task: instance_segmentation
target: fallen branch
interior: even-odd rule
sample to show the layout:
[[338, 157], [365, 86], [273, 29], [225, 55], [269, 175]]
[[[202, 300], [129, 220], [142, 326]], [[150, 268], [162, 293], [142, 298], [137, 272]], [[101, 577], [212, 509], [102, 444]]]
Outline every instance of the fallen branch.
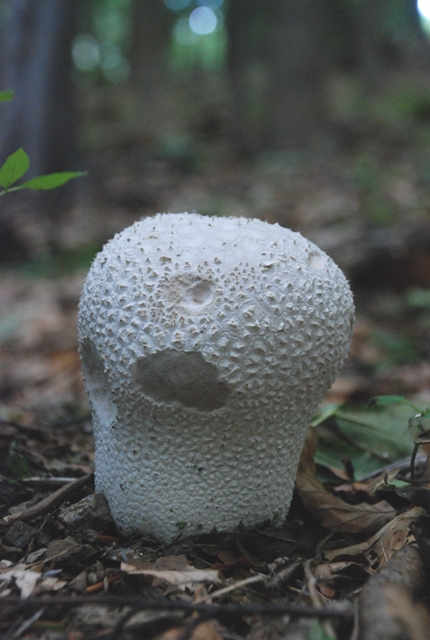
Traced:
[[397, 552], [387, 564], [370, 578], [363, 588], [358, 601], [358, 640], [395, 640], [399, 638], [404, 638], [410, 640], [428, 640], [428, 631], [430, 623], [429, 615], [425, 608], [415, 602], [425, 589], [427, 578], [425, 566], [420, 556], [418, 548], [415, 544], [410, 544]]
[[0, 621], [13, 616], [27, 607], [31, 609], [52, 606], [62, 606], [73, 608], [83, 605], [109, 605], [119, 607], [132, 607], [135, 612], [144, 610], [163, 611], [175, 611], [194, 612], [206, 614], [213, 618], [217, 618], [230, 615], [240, 616], [245, 615], [269, 615], [274, 616], [291, 615], [308, 618], [313, 617], [325, 619], [331, 618], [347, 620], [351, 619], [353, 614], [352, 607], [349, 603], [338, 607], [330, 607], [318, 609], [303, 605], [271, 603], [260, 605], [218, 605], [177, 601], [178, 602], [161, 599], [154, 600], [145, 598], [109, 595], [105, 595], [85, 597], [86, 596], [29, 597], [24, 600], [14, 596], [5, 596], [0, 599], [0, 606], [10, 605], [11, 609], [0, 616]]

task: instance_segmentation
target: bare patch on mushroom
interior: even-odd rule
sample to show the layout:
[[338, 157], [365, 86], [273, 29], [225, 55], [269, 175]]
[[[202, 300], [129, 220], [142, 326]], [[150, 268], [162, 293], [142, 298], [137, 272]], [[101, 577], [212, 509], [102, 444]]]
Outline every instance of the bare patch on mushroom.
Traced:
[[230, 391], [226, 384], [218, 380], [218, 371], [216, 366], [205, 361], [200, 352], [184, 352], [168, 349], [139, 359], [135, 366], [135, 378], [145, 394], [157, 401], [169, 403], [178, 402], [186, 407], [195, 408], [201, 411], [211, 411], [223, 407], [227, 402]]
[[322, 269], [326, 266], [327, 260], [327, 256], [321, 253], [315, 251], [311, 251], [308, 257], [308, 266], [311, 268], [318, 270], [318, 269]]
[[175, 303], [189, 311], [201, 311], [211, 304], [213, 297], [213, 284], [210, 280], [202, 278], [198, 276], [186, 275], [184, 274], [174, 278], [169, 284], [170, 291]]

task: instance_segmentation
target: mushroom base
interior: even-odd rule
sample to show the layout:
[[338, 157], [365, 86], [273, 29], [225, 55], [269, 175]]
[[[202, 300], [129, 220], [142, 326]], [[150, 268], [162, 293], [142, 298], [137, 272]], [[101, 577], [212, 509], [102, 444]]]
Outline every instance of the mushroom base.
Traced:
[[[214, 531], [231, 531], [242, 525], [248, 528], [267, 520], [282, 524], [289, 510], [302, 442], [309, 419], [293, 420], [291, 415], [283, 415], [281, 421], [272, 420], [267, 425], [267, 415], [259, 415], [254, 411], [245, 416], [241, 427], [236, 421], [234, 431], [231, 427], [229, 412], [226, 408], [211, 413], [210, 417], [194, 410], [178, 408], [174, 421], [169, 422], [162, 407], [154, 404], [146, 421], [141, 422], [141, 430], [131, 430], [129, 425], [139, 423], [130, 416], [108, 426], [95, 423], [96, 445], [96, 491], [105, 495], [115, 522], [123, 534], [149, 534], [168, 544], [180, 534], [185, 536]], [[178, 434], [186, 424], [188, 438], [180, 440]], [[250, 436], [251, 421], [254, 432]], [[294, 425], [292, 429], [286, 427], [289, 423]], [[303, 437], [297, 438], [301, 430]], [[164, 426], [160, 432], [159, 423]]]

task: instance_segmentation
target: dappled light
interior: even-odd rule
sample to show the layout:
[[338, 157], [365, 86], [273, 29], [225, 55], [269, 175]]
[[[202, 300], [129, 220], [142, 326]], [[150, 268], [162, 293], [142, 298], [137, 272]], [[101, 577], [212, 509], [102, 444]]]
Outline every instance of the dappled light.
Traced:
[[199, 35], [205, 35], [213, 32], [216, 28], [218, 20], [214, 12], [209, 7], [204, 6], [194, 9], [191, 13], [189, 19], [190, 27], [193, 32]]
[[429, 0], [418, 0], [417, 3], [418, 10], [421, 16], [425, 19], [430, 20], [430, 4]]

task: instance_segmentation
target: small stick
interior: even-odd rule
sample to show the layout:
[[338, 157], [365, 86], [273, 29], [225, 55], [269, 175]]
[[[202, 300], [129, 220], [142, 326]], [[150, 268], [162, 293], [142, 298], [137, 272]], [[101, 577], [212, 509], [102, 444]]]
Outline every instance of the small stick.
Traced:
[[65, 485], [35, 505], [20, 512], [9, 515], [2, 519], [1, 524], [5, 525], [9, 525], [18, 520], [29, 520], [44, 513], [50, 509], [64, 501], [66, 497], [68, 497], [82, 487], [93, 478], [93, 474], [89, 474]]

